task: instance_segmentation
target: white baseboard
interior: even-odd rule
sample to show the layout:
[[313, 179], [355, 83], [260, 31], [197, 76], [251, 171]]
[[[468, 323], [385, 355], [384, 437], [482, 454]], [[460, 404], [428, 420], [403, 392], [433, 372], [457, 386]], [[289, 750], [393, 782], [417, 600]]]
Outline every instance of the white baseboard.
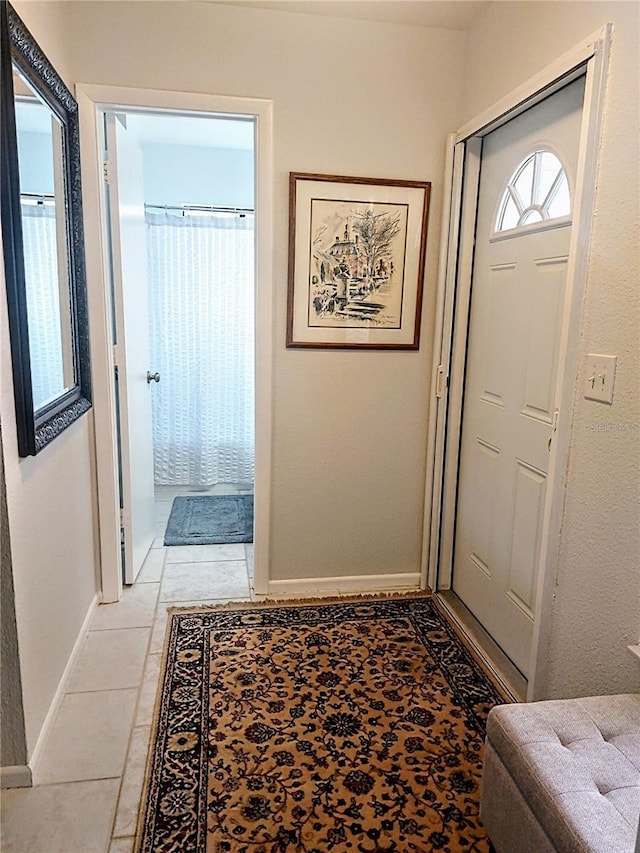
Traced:
[[33, 780], [32, 785], [37, 783], [38, 766], [47, 740], [56, 717], [63, 698], [75, 663], [82, 647], [87, 632], [97, 606], [100, 601], [100, 596], [96, 592], [90, 605], [64, 670], [44, 721], [34, 748], [29, 760], [30, 772]]
[[419, 590], [421, 577], [420, 572], [411, 573], [313, 578], [309, 578], [278, 580], [269, 580], [267, 597], [282, 598], [296, 597], [301, 598], [326, 597], [360, 593], [371, 594], [393, 592], [402, 592], [410, 590]]
[[6, 766], [0, 767], [0, 789], [32, 787], [32, 775], [30, 767], [26, 765], [16, 765], [12, 766]]

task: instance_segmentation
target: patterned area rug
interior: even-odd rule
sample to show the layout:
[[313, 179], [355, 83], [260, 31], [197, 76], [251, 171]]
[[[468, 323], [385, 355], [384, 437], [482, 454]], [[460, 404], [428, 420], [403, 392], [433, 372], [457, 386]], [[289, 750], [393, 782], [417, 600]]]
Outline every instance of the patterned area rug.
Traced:
[[202, 495], [200, 496], [179, 496], [174, 499], [165, 534], [164, 542], [165, 546], [241, 543], [253, 541], [253, 495]]
[[140, 853], [344, 853], [383, 853], [489, 851], [489, 846], [478, 816], [485, 719], [492, 705], [504, 702], [428, 597], [422, 596], [236, 607], [173, 612], [170, 618], [164, 669], [135, 849]]

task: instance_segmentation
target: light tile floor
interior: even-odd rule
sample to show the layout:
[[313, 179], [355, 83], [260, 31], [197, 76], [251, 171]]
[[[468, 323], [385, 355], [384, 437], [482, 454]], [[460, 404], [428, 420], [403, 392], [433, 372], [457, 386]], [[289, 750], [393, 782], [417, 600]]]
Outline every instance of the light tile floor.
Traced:
[[[253, 545], [163, 546], [164, 531], [174, 495], [187, 492], [161, 487], [156, 491], [156, 538], [134, 585], [126, 589], [120, 603], [99, 605], [77, 659], [41, 761], [34, 788], [3, 790], [0, 848], [4, 853], [131, 853], [141, 793], [169, 607], [252, 599]], [[239, 484], [237, 488], [219, 487], [211, 492], [251, 491], [250, 484]]]

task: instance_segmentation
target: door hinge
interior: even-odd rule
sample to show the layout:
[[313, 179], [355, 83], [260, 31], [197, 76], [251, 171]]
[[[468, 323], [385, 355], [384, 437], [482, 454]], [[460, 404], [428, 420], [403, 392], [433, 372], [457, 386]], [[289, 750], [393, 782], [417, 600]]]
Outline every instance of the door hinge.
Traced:
[[436, 386], [435, 393], [437, 398], [442, 398], [448, 383], [448, 378], [445, 373], [445, 369], [444, 365], [440, 364], [437, 368], [436, 373]]
[[110, 161], [106, 160], [103, 163], [103, 177], [105, 184], [110, 185], [111, 181], [111, 170]]
[[557, 430], [558, 423], [559, 417], [559, 410], [555, 409], [552, 417], [551, 428], [551, 434], [548, 441], [548, 450], [551, 451], [552, 442], [554, 435]]

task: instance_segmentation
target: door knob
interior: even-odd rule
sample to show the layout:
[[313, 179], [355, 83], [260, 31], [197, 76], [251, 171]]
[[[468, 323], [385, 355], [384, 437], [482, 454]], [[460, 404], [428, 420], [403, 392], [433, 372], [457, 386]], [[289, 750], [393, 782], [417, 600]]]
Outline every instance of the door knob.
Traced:
[[147, 382], [150, 384], [154, 380], [157, 384], [160, 380], [160, 375], [158, 372], [152, 373], [149, 371], [147, 371]]

